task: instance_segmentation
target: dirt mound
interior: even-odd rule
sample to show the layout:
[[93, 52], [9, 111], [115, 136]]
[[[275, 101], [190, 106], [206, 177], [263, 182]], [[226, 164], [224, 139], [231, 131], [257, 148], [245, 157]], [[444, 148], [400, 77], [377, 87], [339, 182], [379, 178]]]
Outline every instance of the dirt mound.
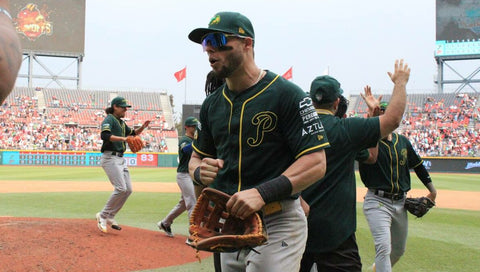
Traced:
[[[186, 237], [177, 235], [173, 238], [166, 237], [164, 233], [126, 226], [122, 226], [122, 231], [111, 230], [106, 234], [102, 233], [97, 229], [95, 220], [77, 219], [20, 218], [6, 217], [0, 217], [0, 266], [2, 271], [131, 271], [151, 269], [198, 261], [195, 257], [195, 250], [185, 244]], [[211, 255], [202, 251], [199, 257], [204, 258]]]

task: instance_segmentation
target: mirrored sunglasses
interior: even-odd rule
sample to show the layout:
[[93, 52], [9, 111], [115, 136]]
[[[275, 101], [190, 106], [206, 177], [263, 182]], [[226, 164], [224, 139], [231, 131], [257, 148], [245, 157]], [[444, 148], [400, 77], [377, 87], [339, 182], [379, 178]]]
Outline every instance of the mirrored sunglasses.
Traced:
[[210, 33], [204, 36], [202, 40], [202, 43], [203, 51], [206, 51], [206, 46], [210, 46], [216, 49], [220, 49], [226, 45], [229, 37], [246, 38], [248, 37], [238, 35], [221, 33], [222, 32], [213, 32], [215, 33]]

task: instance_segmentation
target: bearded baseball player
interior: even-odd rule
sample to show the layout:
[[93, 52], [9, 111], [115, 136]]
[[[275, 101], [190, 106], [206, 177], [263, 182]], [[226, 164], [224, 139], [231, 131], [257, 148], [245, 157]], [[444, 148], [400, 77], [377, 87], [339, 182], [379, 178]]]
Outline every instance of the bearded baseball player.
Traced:
[[299, 87], [272, 72], [258, 68], [254, 60], [254, 31], [250, 20], [242, 14], [234, 12], [218, 12], [210, 21], [208, 27], [195, 29], [189, 35], [189, 39], [202, 45], [209, 58], [210, 66], [217, 76], [226, 80], [226, 84], [205, 99], [200, 112], [201, 131], [193, 143], [194, 150], [189, 166], [190, 174], [196, 182], [213, 187], [233, 196], [226, 202], [229, 214], [243, 219], [257, 211], [262, 214], [268, 237], [267, 243], [253, 249], [243, 249], [237, 252], [221, 253], [221, 261], [222, 271], [298, 271], [301, 257], [305, 247], [307, 226], [305, 216], [297, 194], [323, 176], [326, 168], [324, 148], [329, 146], [323, 127], [312, 105], [311, 101]]
[[410, 70], [403, 60], [395, 62], [395, 73], [388, 73], [394, 85], [392, 96], [392, 104], [396, 104], [381, 117], [369, 118], [340, 118], [335, 116], [342, 92], [339, 81], [329, 76], [319, 76], [312, 81], [309, 94], [311, 98], [327, 134], [331, 147], [326, 149], [327, 165], [327, 171], [325, 177], [303, 191], [302, 198], [311, 206], [308, 218], [308, 239], [300, 271], [305, 272], [310, 272], [315, 263], [318, 271], [361, 271], [362, 267], [355, 236], [356, 226], [356, 186], [354, 168], [354, 162], [358, 153], [367, 148], [376, 146], [379, 139], [389, 134], [400, 124], [406, 104], [406, 92], [405, 87], [409, 78]]

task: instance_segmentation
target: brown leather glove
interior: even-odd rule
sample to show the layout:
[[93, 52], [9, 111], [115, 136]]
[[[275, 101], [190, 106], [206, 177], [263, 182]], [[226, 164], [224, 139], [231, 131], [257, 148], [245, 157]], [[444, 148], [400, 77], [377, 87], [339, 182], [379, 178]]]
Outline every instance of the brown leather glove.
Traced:
[[127, 139], [127, 143], [130, 149], [133, 153], [135, 153], [139, 151], [144, 147], [144, 143], [142, 139], [138, 136], [128, 136]]
[[258, 213], [254, 213], [244, 220], [230, 215], [226, 210], [226, 204], [230, 197], [230, 195], [211, 188], [205, 188], [198, 199], [190, 218], [190, 227], [189, 227], [191, 246], [198, 250], [214, 252], [232, 252], [237, 251], [243, 248], [252, 248], [263, 244], [268, 240], [262, 224], [262, 220]]

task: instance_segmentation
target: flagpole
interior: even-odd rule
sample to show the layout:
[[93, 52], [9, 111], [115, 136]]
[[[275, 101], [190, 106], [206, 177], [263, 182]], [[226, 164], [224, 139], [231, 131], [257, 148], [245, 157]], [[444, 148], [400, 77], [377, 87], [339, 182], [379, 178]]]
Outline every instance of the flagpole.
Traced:
[[184, 96], [184, 104], [186, 104], [187, 90], [187, 75], [185, 78], [185, 83], [184, 87], [185, 85]]
[[185, 94], [184, 99], [184, 104], [186, 104], [187, 92], [187, 77], [188, 79], [187, 74], [187, 72], [186, 67], [187, 67], [185, 64], [185, 85], [184, 96]]

